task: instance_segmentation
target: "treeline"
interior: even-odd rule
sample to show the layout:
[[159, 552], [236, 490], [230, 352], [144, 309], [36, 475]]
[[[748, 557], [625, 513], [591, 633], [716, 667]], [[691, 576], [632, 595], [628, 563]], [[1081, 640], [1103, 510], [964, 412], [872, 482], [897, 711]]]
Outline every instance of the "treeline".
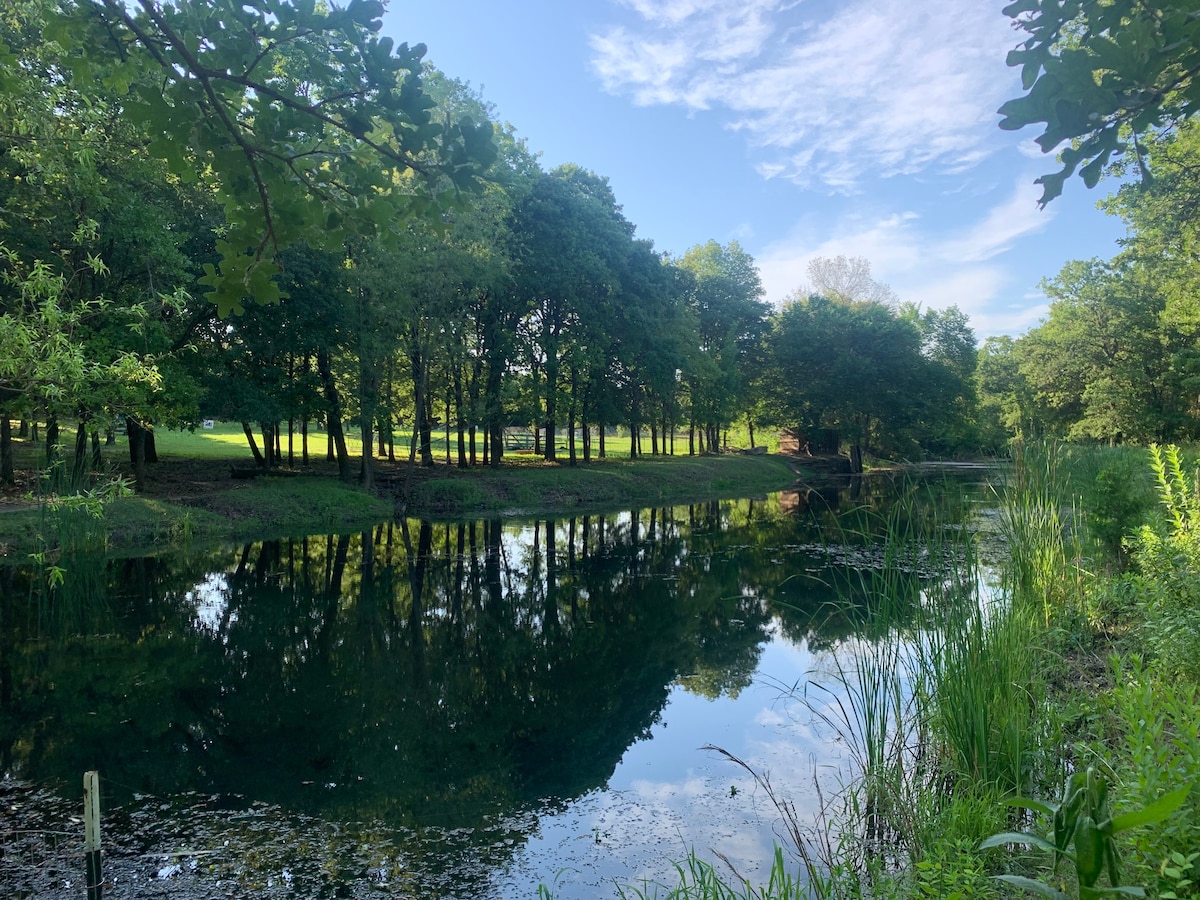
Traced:
[[[145, 1], [137, 12], [83, 0], [57, 8], [45, 0], [19, 0], [0, 19], [0, 267], [0, 482], [14, 480], [12, 419], [46, 422], [46, 462], [80, 484], [103, 465], [102, 437], [123, 421], [136, 475], [154, 458], [154, 426], [188, 427], [209, 416], [240, 422], [259, 465], [278, 465], [282, 438], [320, 423], [344, 478], [373, 482], [373, 454], [409, 457], [393, 440], [398, 429], [412, 434], [415, 460], [432, 466], [434, 429], [445, 429], [457, 465], [500, 465], [506, 427], [531, 428], [538, 454], [575, 463], [606, 455], [605, 437], [618, 425], [631, 435], [631, 455], [720, 451], [729, 425], [795, 429], [815, 448], [897, 456], [973, 452], [990, 428], [980, 421], [974, 381], [975, 337], [961, 312], [902, 305], [871, 279], [864, 260], [818, 260], [810, 271], [814, 283], [776, 310], [766, 304], [754, 260], [735, 243], [706, 242], [671, 258], [637, 235], [605, 178], [573, 164], [548, 170], [474, 92], [420, 61], [423, 50], [377, 38], [379, 6], [361, 0], [340, 11], [276, 2], [261, 10], [208, 0], [173, 7]], [[59, 448], [60, 424], [76, 425], [74, 453]], [[351, 460], [345, 428], [357, 429], [366, 451]]]
[[1073, 261], [1043, 286], [1052, 302], [1044, 322], [1020, 338], [990, 338], [983, 347], [979, 371], [982, 403], [1004, 432], [1024, 438], [1049, 437], [1135, 443], [1192, 441], [1200, 437], [1200, 280], [1196, 249], [1200, 222], [1200, 198], [1195, 174], [1200, 167], [1200, 130], [1192, 120], [1143, 144], [1141, 177], [1131, 178], [1103, 205], [1110, 214], [1120, 215], [1129, 228], [1120, 253], [1110, 260]]

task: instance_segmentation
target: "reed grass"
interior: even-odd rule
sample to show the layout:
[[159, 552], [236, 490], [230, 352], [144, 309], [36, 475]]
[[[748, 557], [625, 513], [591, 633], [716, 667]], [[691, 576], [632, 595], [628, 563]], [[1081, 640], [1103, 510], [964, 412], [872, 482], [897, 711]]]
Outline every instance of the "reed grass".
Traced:
[[804, 900], [810, 896], [806, 884], [790, 872], [782, 851], [777, 845], [766, 883], [756, 886], [728, 865], [730, 875], [725, 875], [714, 865], [701, 859], [692, 851], [684, 861], [675, 864], [677, 881], [672, 887], [648, 882], [641, 885], [617, 885], [617, 895], [623, 900]]
[[1055, 443], [1032, 443], [1014, 445], [1012, 475], [999, 489], [1001, 505], [1001, 533], [1008, 547], [1008, 558], [1003, 570], [1003, 589], [1012, 604], [1032, 604], [1040, 609], [1045, 626], [1075, 618], [1084, 610], [1089, 571], [1082, 565], [1086, 557], [1077, 523], [1079, 512], [1068, 461], [1061, 446]]
[[[835, 648], [823, 669], [832, 679], [824, 687], [810, 683], [798, 697], [849, 749], [852, 774], [846, 781], [838, 813], [827, 826], [837, 834], [820, 844], [838, 856], [824, 859], [825, 872], [838, 875], [831, 882], [810, 878], [820, 897], [907, 895], [923, 878], [939, 885], [953, 879], [941, 866], [946, 859], [961, 857], [997, 828], [1003, 798], [1026, 790], [1058, 738], [1057, 728], [1045, 718], [1046, 618], [1072, 603], [1077, 585], [1054, 569], [1069, 562], [1068, 520], [1060, 515], [1062, 487], [1054, 456], [1037, 456], [1035, 472], [1024, 469], [1034, 459], [1018, 459], [1013, 486], [1003, 491], [1002, 523], [1020, 559], [997, 596], [984, 593], [972, 537], [962, 530], [940, 528], [913, 509], [896, 508], [888, 521], [883, 570], [860, 576], [869, 601], [842, 613], [861, 617], [860, 638]], [[920, 598], [911, 598], [913, 570], [921, 574]], [[919, 492], [909, 492], [909, 503], [922, 503]], [[972, 878], [979, 883], [983, 863], [977, 863]], [[914, 621], [914, 601], [921, 613]]]

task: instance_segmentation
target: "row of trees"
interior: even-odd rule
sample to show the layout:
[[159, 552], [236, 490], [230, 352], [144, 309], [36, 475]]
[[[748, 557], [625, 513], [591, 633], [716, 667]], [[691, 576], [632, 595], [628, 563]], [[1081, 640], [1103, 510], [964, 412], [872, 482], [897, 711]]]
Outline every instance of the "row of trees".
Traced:
[[400, 452], [432, 465], [434, 428], [444, 427], [458, 465], [500, 464], [507, 426], [531, 426], [538, 453], [574, 463], [605, 455], [605, 436], [614, 425], [629, 429], [633, 454], [677, 452], [676, 434], [687, 434], [687, 453], [718, 451], [730, 423], [791, 427], [846, 441], [857, 464], [863, 451], [948, 452], [975, 446], [974, 336], [961, 313], [898, 306], [861, 260], [818, 260], [812, 286], [775, 311], [766, 304], [754, 260], [737, 245], [709, 241], [671, 259], [637, 236], [605, 178], [571, 164], [547, 170], [468, 88], [420, 62], [422, 52], [377, 36], [379, 5], [357, 0], [344, 10], [278, 1], [247, 6], [213, 0], [184, 4], [19, 0], [0, 20], [0, 247], [0, 481], [14, 479], [10, 419], [46, 420], [48, 462], [55, 462], [59, 421], [78, 425], [71, 470], [78, 481], [100, 462], [101, 434], [123, 419], [136, 474], [153, 458], [153, 425], [188, 426], [207, 416], [242, 422], [250, 448], [261, 466], [279, 463], [282, 433], [300, 432], [306, 457], [309, 423], [322, 423], [343, 477], [374, 481], [371, 451], [352, 464], [343, 429], [356, 425], [365, 446], [394, 457], [397, 425], [411, 427], [414, 443]]

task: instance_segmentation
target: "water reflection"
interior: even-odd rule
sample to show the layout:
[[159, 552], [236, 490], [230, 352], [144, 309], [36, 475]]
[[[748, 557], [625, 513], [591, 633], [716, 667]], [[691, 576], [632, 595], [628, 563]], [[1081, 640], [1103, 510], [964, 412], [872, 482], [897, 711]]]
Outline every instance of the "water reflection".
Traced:
[[[0, 769], [26, 782], [72, 786], [86, 769], [99, 769], [133, 829], [148, 796], [171, 799], [129, 850], [159, 848], [164, 827], [191, 841], [255, 842], [234, 824], [264, 803], [321, 827], [336, 826], [324, 851], [329, 870], [314, 883], [345, 884], [391, 872], [416, 893], [486, 896], [493, 872], [507, 868], [543, 818], [605, 788], [629, 748], [650, 736], [673, 692], [682, 688], [698, 701], [735, 698], [752, 683], [765, 645], [777, 630], [795, 645], [829, 646], [852, 633], [845, 607], [868, 592], [881, 565], [892, 569], [888, 584], [916, 603], [923, 576], [920, 554], [881, 560], [879, 503], [897, 487], [870, 482], [840, 496], [736, 501], [533, 522], [387, 523], [361, 533], [253, 543], [239, 548], [108, 560], [70, 559], [65, 584], [39, 596], [26, 572], [4, 570], [0, 617]], [[918, 547], [931, 523], [961, 520], [970, 507], [965, 495], [902, 485], [901, 491], [923, 490], [921, 502], [893, 508]]]

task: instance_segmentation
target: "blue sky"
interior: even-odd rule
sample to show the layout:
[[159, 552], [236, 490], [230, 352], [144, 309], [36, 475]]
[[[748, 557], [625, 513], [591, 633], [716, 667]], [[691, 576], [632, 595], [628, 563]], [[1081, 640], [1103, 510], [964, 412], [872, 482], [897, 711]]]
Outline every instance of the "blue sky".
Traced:
[[607, 177], [638, 234], [674, 255], [708, 239], [736, 240], [755, 257], [771, 302], [805, 286], [810, 258], [843, 254], [868, 258], [874, 276], [894, 288], [900, 299], [935, 308], [956, 304], [970, 316], [978, 336], [1023, 333], [1047, 312], [1040, 284], [1072, 259], [1113, 256], [1124, 226], [1095, 208], [1115, 184], [1088, 191], [1077, 178], [1046, 210], [1038, 210], [1035, 178], [1055, 165], [1033, 145], [1034, 130], [1011, 134], [998, 130], [996, 108], [1019, 91], [1018, 75], [1003, 62], [1018, 37], [1000, 11], [1005, 0], [705, 0], [391, 0], [383, 31], [399, 41], [427, 43], [428, 59], [449, 75], [470, 83], [527, 142], [546, 168], [570, 161]]

